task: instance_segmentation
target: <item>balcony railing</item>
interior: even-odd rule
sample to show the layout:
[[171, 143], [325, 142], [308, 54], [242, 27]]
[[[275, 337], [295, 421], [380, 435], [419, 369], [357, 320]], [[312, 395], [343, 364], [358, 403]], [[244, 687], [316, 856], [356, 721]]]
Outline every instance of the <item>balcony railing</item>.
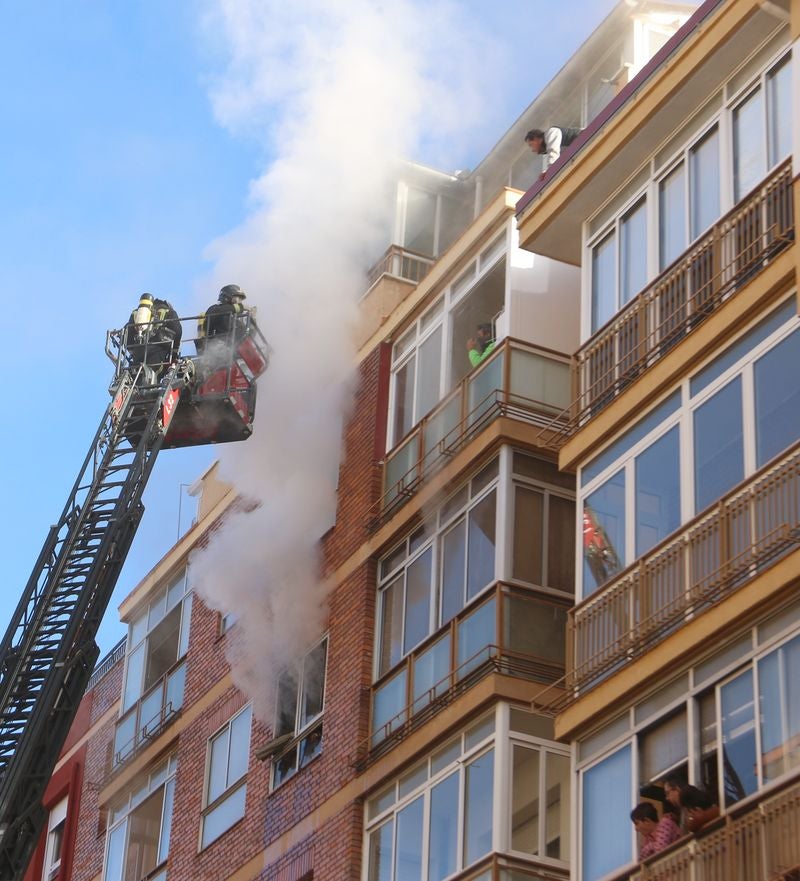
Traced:
[[136, 755], [145, 744], [157, 737], [178, 714], [183, 706], [186, 666], [186, 662], [183, 658], [155, 683], [147, 692], [117, 723], [115, 734], [112, 770], [114, 772]]
[[573, 364], [578, 398], [563, 416], [560, 430], [568, 437], [622, 392], [644, 371], [649, 368], [757, 274], [794, 239], [791, 159], [782, 164], [619, 312], [577, 351]]
[[536, 859], [524, 860], [518, 857], [497, 853], [493, 853], [479, 861], [460, 874], [454, 877], [453, 881], [569, 881], [570, 875], [569, 869], [550, 864], [545, 865], [537, 863]]
[[409, 250], [398, 245], [390, 245], [388, 249], [370, 269], [367, 275], [367, 289], [371, 288], [383, 275], [389, 275], [416, 283], [420, 282], [427, 274], [435, 262], [435, 258]]
[[549, 615], [557, 632], [561, 633], [568, 606], [526, 589], [499, 582], [478, 601], [473, 603], [411, 653], [372, 687], [373, 729], [368, 742], [361, 747], [360, 754], [368, 764], [489, 673], [497, 672], [543, 683], [553, 683], [563, 676], [563, 644], [558, 657], [546, 657], [541, 648], [542, 623]]
[[96, 685], [125, 655], [125, 650], [127, 641], [127, 637], [123, 637], [120, 641], [96, 666], [87, 684], [86, 690], [88, 691]]
[[419, 489], [420, 485], [498, 416], [507, 416], [539, 426], [552, 425], [568, 401], [570, 392], [569, 359], [565, 355], [514, 339], [506, 339], [484, 363], [469, 373], [443, 401], [417, 424], [412, 430], [386, 457], [384, 468], [384, 491], [377, 514], [381, 520], [386, 519]]
[[755, 805], [749, 805], [739, 811], [733, 810], [706, 832], [676, 845], [632, 870], [615, 877], [614, 881], [798, 881], [800, 877], [800, 783], [795, 779], [778, 792]]
[[706, 510], [570, 611], [568, 629], [568, 658], [573, 659], [574, 668], [566, 674], [566, 691], [553, 709], [560, 709], [589, 687], [651, 649], [661, 639], [748, 582], [784, 554], [800, 546], [800, 442], [778, 459], [763, 467], [747, 481]]

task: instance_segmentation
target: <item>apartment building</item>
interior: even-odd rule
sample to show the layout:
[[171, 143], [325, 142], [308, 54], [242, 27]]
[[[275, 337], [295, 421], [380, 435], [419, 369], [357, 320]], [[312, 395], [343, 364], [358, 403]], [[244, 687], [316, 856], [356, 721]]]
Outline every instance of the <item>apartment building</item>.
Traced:
[[[519, 202], [520, 243], [530, 250], [581, 268], [581, 342], [573, 359], [577, 395], [564, 429], [558, 464], [576, 475], [580, 518], [576, 557], [576, 605], [569, 613], [568, 676], [542, 705], [556, 713], [555, 735], [571, 744], [573, 878], [787, 880], [800, 872], [799, 679], [800, 626], [797, 477], [800, 385], [793, 375], [800, 352], [795, 223], [798, 195], [800, 81], [796, 61], [800, 21], [799, 4], [708, 0], [583, 133], [571, 154]], [[630, 810], [645, 799], [662, 809], [664, 776], [670, 772], [707, 791], [721, 810], [719, 821], [639, 865]]]
[[[666, 389], [646, 380], [665, 364], [690, 363], [679, 354], [717, 321], [712, 307], [729, 308], [712, 297], [702, 328], [687, 321], [634, 369], [606, 368], [605, 353], [581, 360], [581, 351], [616, 312], [606, 288], [592, 301], [586, 225], [627, 182], [633, 152], [594, 153], [609, 129], [643, 106], [642, 89], [676, 76], [675, 61], [691, 48], [695, 65], [706, 62], [709, 23], [730, 18], [732, 4], [694, 5], [623, 1], [575, 53], [474, 171], [449, 174], [410, 163], [402, 170], [387, 217], [388, 250], [373, 268], [361, 301], [355, 407], [344, 431], [336, 521], [320, 541], [325, 575], [332, 585], [327, 623], [296, 668], [274, 672], [276, 703], [270, 719], [259, 719], [232, 677], [225, 650], [236, 637], [236, 617], [221, 618], [194, 595], [186, 561], [238, 502], [212, 469], [198, 483], [199, 519], [124, 601], [119, 612], [128, 629], [123, 661], [93, 687], [116, 690], [75, 737], [97, 761], [75, 786], [81, 798], [50, 800], [50, 829], [76, 830], [83, 858], [37, 863], [30, 878], [90, 881], [229, 879], [233, 881], [456, 881], [549, 881], [596, 877], [591, 847], [602, 841], [603, 859], [613, 862], [620, 837], [632, 851], [604, 872], [630, 867], [634, 843], [625, 805], [623, 827], [586, 827], [581, 807], [607, 778], [578, 763], [585, 742], [624, 711], [622, 686], [603, 704], [599, 694], [640, 657], [626, 653], [578, 682], [574, 632], [587, 581], [577, 525], [605, 469], [586, 484], [585, 468], [658, 405]], [[549, 173], [522, 141], [528, 128], [553, 124], [586, 129]], [[738, 276], [740, 284], [756, 285], [794, 250], [766, 221], [750, 237], [775, 243]], [[763, 95], [784, 87], [777, 47], [756, 73]], [[765, 42], [787, 32], [786, 23], [752, 3]], [[592, 400], [574, 405], [576, 377], [592, 376]], [[604, 507], [593, 498], [588, 504], [599, 531], [613, 532]], [[591, 229], [602, 242], [619, 217], [606, 212]], [[481, 352], [467, 344], [487, 324], [494, 344]], [[651, 279], [634, 260], [628, 287]], [[689, 316], [698, 324], [693, 288], [683, 288]], [[661, 144], [643, 125], [642, 143], [629, 136], [624, 144]], [[632, 409], [623, 402], [646, 385], [649, 393]], [[640, 186], [658, 186], [643, 178], [644, 152], [634, 172]], [[617, 817], [605, 803], [596, 812], [610, 824]], [[618, 768], [597, 751], [592, 766]], [[62, 774], [75, 753], [66, 750], [55, 774]], [[769, 211], [784, 210], [784, 201], [768, 196]], [[706, 132], [716, 118], [704, 98]], [[680, 106], [698, 96], [695, 82]], [[639, 239], [625, 246], [644, 254]], [[41, 854], [56, 854], [52, 838]]]

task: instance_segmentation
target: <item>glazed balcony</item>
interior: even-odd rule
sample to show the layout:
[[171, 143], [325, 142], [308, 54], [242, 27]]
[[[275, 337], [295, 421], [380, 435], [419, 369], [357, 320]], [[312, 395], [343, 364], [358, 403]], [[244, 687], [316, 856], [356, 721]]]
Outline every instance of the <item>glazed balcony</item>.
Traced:
[[[371, 690], [372, 722], [370, 740], [361, 750], [369, 764], [459, 695], [492, 672], [543, 683], [553, 683], [564, 675], [563, 625], [567, 609], [565, 604], [526, 589], [498, 582], [462, 612], [432, 635], [375, 683]], [[556, 641], [542, 636], [543, 622], [557, 618], [553, 631], [559, 635]]]
[[384, 490], [376, 515], [379, 522], [386, 520], [408, 500], [434, 473], [451, 459], [465, 444], [476, 436], [498, 417], [505, 416], [536, 426], [552, 426], [570, 397], [569, 360], [565, 355], [514, 339], [505, 339], [485, 362], [471, 372], [387, 454], [384, 464], [383, 484]]
[[390, 245], [381, 257], [369, 270], [367, 276], [367, 284], [370, 289], [382, 276], [387, 275], [415, 283], [419, 283], [426, 275], [435, 262], [435, 258], [410, 250], [398, 245]]
[[574, 383], [579, 395], [563, 418], [560, 427], [565, 439], [581, 428], [727, 301], [743, 289], [784, 249], [794, 240], [791, 160], [787, 160], [704, 234], [682, 255], [580, 347], [573, 360]]
[[454, 877], [452, 881], [569, 881], [570, 875], [569, 868], [560, 868], [551, 864], [541, 864], [516, 857], [495, 853]]
[[614, 881], [796, 881], [800, 876], [800, 836], [797, 831], [800, 827], [800, 781], [795, 779], [757, 803], [750, 803], [730, 812], [696, 837], [681, 840], [667, 850], [649, 859], [636, 868], [614, 877]]
[[553, 709], [561, 709], [591, 687], [644, 654], [677, 629], [749, 583], [780, 558], [800, 545], [800, 442], [766, 466], [570, 610], [568, 624], [568, 656], [573, 665], [566, 678], [566, 690]]

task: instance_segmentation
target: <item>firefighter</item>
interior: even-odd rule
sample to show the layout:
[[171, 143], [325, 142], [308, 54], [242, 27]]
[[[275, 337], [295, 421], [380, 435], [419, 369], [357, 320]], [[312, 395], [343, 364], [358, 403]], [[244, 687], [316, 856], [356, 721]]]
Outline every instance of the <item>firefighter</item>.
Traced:
[[214, 351], [220, 354], [223, 348], [227, 350], [227, 344], [232, 341], [237, 344], [246, 335], [246, 323], [242, 320], [249, 312], [243, 304], [246, 294], [239, 285], [229, 284], [221, 288], [218, 298], [218, 302], [209, 307], [198, 322], [198, 337], [196, 344], [198, 354], [205, 356]]
[[182, 330], [178, 314], [168, 301], [155, 297], [145, 292], [140, 298], [137, 308], [133, 311], [125, 328], [125, 344], [133, 364], [144, 363], [160, 372], [177, 358], [182, 334]]

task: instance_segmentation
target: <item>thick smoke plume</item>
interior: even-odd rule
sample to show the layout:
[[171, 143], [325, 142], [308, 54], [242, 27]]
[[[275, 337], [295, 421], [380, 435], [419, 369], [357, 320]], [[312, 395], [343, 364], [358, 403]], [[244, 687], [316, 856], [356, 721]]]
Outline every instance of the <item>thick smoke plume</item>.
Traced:
[[211, 86], [215, 112], [225, 126], [262, 137], [274, 156], [264, 174], [251, 187], [251, 212], [245, 224], [213, 244], [214, 284], [236, 283], [243, 286], [273, 349], [270, 370], [261, 378], [254, 435], [248, 442], [220, 449], [222, 477], [258, 507], [229, 517], [206, 550], [195, 553], [190, 569], [195, 588], [211, 607], [237, 615], [232, 662], [236, 683], [252, 697], [258, 716], [271, 723], [275, 707], [270, 687], [280, 669], [296, 660], [324, 630], [326, 586], [320, 579], [318, 541], [333, 522], [342, 425], [350, 404], [355, 364], [353, 332], [358, 295], [365, 289], [364, 264], [386, 247], [387, 189], [397, 157], [419, 155], [420, 133], [425, 132], [427, 158], [436, 159], [431, 131], [443, 146], [463, 131], [463, 118], [477, 116], [467, 70], [478, 69], [468, 59], [486, 56], [487, 47], [477, 48], [446, 5], [400, 0], [307, 0], [291, 3], [274, 0], [229, 0], [208, 13], [208, 33], [220, 41], [226, 70]]

